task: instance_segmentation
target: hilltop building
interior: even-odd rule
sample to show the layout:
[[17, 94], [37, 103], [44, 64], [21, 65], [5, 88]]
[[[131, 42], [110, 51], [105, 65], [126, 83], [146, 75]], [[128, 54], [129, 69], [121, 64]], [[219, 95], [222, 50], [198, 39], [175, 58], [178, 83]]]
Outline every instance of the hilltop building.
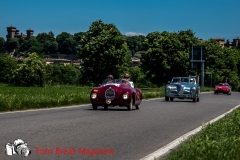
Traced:
[[35, 31], [30, 29], [26, 30], [26, 34], [20, 33], [22, 34], [19, 34], [19, 30], [17, 28], [13, 26], [9, 26], [8, 28], [7, 26], [7, 30], [8, 34], [6, 36], [7, 39], [12, 38], [25, 38], [29, 37], [28, 38], [32, 36], [33, 36], [34, 32]]
[[228, 39], [225, 43], [225, 39], [223, 38], [215, 38], [215, 39], [223, 48], [226, 47], [238, 47], [239, 45], [239, 37], [236, 38], [235, 37], [231, 43]]

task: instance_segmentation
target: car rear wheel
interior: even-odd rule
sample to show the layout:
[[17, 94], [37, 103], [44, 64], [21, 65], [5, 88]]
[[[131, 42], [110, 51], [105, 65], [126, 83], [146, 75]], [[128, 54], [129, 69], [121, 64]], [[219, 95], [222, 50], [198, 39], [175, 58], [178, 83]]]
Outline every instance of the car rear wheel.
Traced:
[[169, 97], [165, 96], [165, 101], [169, 101]]
[[97, 108], [98, 106], [94, 104], [92, 104], [92, 106], [93, 110], [97, 110]]

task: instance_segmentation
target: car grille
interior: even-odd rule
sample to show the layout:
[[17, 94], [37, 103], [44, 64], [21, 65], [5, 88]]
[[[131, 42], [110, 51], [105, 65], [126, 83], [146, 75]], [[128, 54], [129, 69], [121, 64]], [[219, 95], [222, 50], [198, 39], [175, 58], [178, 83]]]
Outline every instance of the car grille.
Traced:
[[115, 97], [115, 92], [111, 87], [109, 88], [105, 91], [105, 98], [108, 99], [113, 100]]
[[180, 92], [182, 91], [182, 86], [180, 85], [177, 86], [177, 91]]

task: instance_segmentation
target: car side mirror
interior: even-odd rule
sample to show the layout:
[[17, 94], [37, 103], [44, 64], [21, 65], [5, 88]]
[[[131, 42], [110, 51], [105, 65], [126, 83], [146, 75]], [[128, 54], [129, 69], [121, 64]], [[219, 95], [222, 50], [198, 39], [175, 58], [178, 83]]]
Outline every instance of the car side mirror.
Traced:
[[168, 84], [170, 84], [170, 81], [168, 81]]

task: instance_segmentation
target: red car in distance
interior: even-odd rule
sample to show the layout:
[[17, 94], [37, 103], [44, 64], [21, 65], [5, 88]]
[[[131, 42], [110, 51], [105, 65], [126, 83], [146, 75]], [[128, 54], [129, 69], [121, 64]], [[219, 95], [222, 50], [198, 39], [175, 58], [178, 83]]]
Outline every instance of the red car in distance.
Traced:
[[231, 95], [231, 86], [227, 83], [219, 83], [219, 84], [215, 86], [214, 94], [223, 93], [224, 94]]
[[142, 101], [142, 94], [141, 90], [137, 88], [133, 88], [125, 81], [121, 79], [113, 79], [115, 80], [111, 80], [111, 82], [104, 82], [101, 86], [93, 88], [90, 93], [90, 99], [92, 106], [93, 110], [97, 110], [98, 107], [103, 107], [106, 111], [109, 107], [113, 107], [117, 106], [122, 107], [127, 107], [128, 110], [132, 110], [134, 105], [137, 110], [138, 110], [140, 105]]

